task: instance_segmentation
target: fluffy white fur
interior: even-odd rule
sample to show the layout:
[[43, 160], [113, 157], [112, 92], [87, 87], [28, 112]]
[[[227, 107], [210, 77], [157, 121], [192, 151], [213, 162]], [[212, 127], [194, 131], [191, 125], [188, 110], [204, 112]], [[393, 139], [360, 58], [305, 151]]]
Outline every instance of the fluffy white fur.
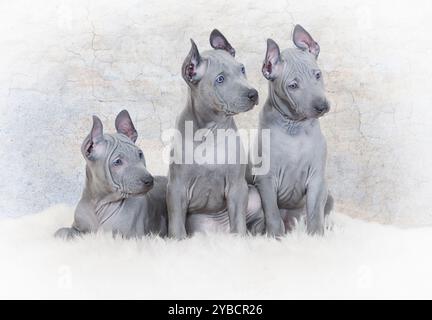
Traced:
[[235, 298], [243, 299], [298, 298], [432, 298], [432, 258], [429, 247], [432, 242], [432, 228], [403, 229], [355, 220], [339, 214], [334, 215], [334, 228], [323, 238], [306, 236], [302, 228], [280, 241], [260, 237], [254, 238], [241, 238], [230, 235], [200, 235], [181, 242], [152, 238], [137, 240], [114, 239], [108, 234], [90, 235], [78, 240], [67, 242], [51, 237], [56, 229], [71, 224], [73, 209], [63, 206], [56, 206], [41, 213], [21, 218], [0, 220], [0, 254], [2, 258], [0, 265], [0, 298], [194, 298], [198, 299]]

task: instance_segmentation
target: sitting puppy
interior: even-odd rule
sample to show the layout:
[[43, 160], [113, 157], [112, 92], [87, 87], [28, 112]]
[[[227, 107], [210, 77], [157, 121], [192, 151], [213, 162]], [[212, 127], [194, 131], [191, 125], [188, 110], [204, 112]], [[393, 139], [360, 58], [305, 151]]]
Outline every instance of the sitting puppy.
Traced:
[[[210, 43], [213, 49], [200, 53], [193, 40], [190, 51], [182, 66], [182, 75], [189, 88], [186, 106], [177, 119], [177, 128], [181, 133], [182, 141], [173, 146], [173, 153], [182, 155], [182, 160], [190, 158], [190, 162], [172, 163], [169, 167], [167, 200], [169, 223], [169, 236], [178, 239], [182, 239], [191, 234], [198, 232], [229, 231], [243, 235], [249, 231], [253, 234], [258, 234], [264, 231], [264, 221], [259, 194], [255, 188], [247, 185], [245, 177], [246, 165], [242, 163], [237, 155], [244, 153], [234, 118], [234, 115], [251, 110], [258, 102], [258, 92], [248, 83], [243, 65], [234, 59], [235, 50], [221, 33], [215, 29], [210, 36]], [[199, 161], [194, 156], [203, 145], [209, 146], [207, 152], [212, 155], [209, 161]], [[229, 132], [234, 133], [234, 144], [225, 143], [226, 139], [223, 135]], [[201, 139], [194, 139], [197, 132], [207, 132]], [[192, 125], [188, 135], [188, 124]], [[186, 148], [189, 144], [192, 148]], [[211, 140], [211, 144], [206, 143]]]
[[116, 134], [104, 134], [101, 120], [93, 115], [93, 128], [82, 144], [81, 151], [86, 161], [86, 178], [84, 190], [75, 211], [75, 217], [72, 227], [59, 229], [54, 236], [68, 239], [84, 233], [95, 232], [99, 230], [111, 231], [115, 234], [120, 234], [125, 237], [139, 237], [150, 234], [165, 236], [167, 232], [166, 191], [166, 177], [153, 177], [147, 170], [143, 152], [134, 144], [137, 138], [137, 132], [127, 111], [123, 110], [118, 115], [115, 121]]
[[267, 50], [262, 70], [264, 76], [269, 82], [269, 92], [267, 100], [260, 114], [258, 137], [261, 137], [261, 132], [266, 129], [270, 130], [270, 145], [268, 149], [258, 144], [262, 149], [259, 153], [270, 160], [270, 171], [265, 175], [258, 175], [254, 177], [256, 185], [260, 193], [265, 216], [267, 233], [271, 235], [278, 236], [291, 229], [295, 220], [304, 214], [306, 215], [307, 231], [311, 234], [324, 234], [324, 218], [330, 212], [333, 202], [332, 198], [328, 193], [327, 183], [325, 175], [327, 150], [326, 141], [320, 129], [319, 118], [328, 112], [330, 108], [325, 92], [321, 73], [317, 60], [320, 49], [318, 44], [302, 26], [297, 25], [294, 30], [293, 41], [296, 47], [280, 52], [278, 45], [269, 38], [267, 42]]

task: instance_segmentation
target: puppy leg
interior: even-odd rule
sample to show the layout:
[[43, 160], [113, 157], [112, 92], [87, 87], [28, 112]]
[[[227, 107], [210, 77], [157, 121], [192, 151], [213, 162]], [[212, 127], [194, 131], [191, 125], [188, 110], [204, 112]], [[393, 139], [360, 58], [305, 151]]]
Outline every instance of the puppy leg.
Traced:
[[264, 213], [262, 209], [261, 198], [257, 189], [253, 186], [249, 184], [248, 201], [248, 205], [246, 215], [246, 222], [248, 231], [253, 235], [257, 235], [265, 233], [265, 224]]

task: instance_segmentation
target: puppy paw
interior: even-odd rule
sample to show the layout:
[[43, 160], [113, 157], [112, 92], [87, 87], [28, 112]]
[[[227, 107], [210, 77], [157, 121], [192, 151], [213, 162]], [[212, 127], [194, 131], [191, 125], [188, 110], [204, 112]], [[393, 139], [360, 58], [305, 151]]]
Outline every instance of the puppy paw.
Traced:
[[61, 228], [55, 232], [54, 237], [59, 238], [65, 240], [70, 240], [75, 238], [78, 236], [80, 236], [80, 232], [77, 230], [73, 228]]
[[285, 235], [285, 227], [282, 221], [277, 225], [272, 225], [267, 223], [266, 228], [266, 232], [269, 237], [279, 238]]

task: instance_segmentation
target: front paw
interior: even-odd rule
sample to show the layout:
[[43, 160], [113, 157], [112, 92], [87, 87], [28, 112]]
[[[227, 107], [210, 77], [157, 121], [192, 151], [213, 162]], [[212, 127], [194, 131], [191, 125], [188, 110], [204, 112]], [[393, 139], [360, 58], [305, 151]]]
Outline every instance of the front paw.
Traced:
[[273, 237], [280, 237], [284, 235], [285, 235], [285, 228], [284, 224], [281, 219], [280, 222], [266, 223], [266, 232], [268, 236]]
[[322, 222], [311, 221], [310, 223], [308, 220], [307, 227], [307, 233], [312, 236], [318, 235], [316, 236], [322, 236], [324, 235], [325, 227], [324, 223]]
[[177, 240], [183, 240], [187, 238], [187, 234], [186, 230], [180, 229], [182, 230], [178, 229], [180, 230], [169, 230], [168, 235], [168, 237]]
[[76, 238], [76, 237], [81, 235], [79, 231], [73, 228], [61, 228], [55, 232], [54, 237], [59, 238], [65, 240], [70, 240]]
[[230, 233], [235, 234], [242, 236], [244, 236], [247, 234], [247, 230], [246, 221], [242, 221], [241, 223], [237, 223], [236, 225], [230, 227]]

